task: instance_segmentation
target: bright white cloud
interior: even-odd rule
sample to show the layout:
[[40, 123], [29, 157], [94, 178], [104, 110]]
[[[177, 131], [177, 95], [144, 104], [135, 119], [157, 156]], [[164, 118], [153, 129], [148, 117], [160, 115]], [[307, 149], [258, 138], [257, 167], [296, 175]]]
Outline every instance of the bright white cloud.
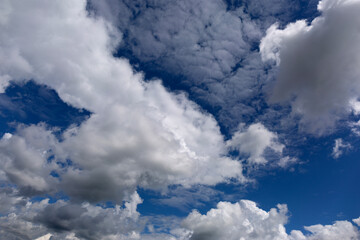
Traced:
[[265, 164], [267, 161], [264, 155], [266, 149], [270, 149], [277, 153], [281, 154], [285, 146], [278, 142], [278, 138], [277, 134], [270, 131], [261, 123], [257, 123], [251, 125], [246, 128], [243, 124], [239, 125], [239, 129], [234, 134], [231, 140], [227, 141], [227, 146], [232, 149], [237, 150], [242, 154], [248, 155], [247, 161], [251, 164]]
[[[33, 79], [54, 88], [63, 100], [74, 106], [88, 109], [93, 113], [90, 118], [78, 127], [74, 127], [66, 131], [60, 143], [50, 146], [54, 138], [45, 127], [37, 133], [19, 137], [14, 135], [10, 140], [4, 139], [3, 160], [7, 162], [6, 174], [9, 180], [17, 184], [39, 191], [50, 189], [52, 184], [41, 177], [50, 169], [42, 152], [51, 150], [55, 156], [56, 161], [66, 163], [66, 158], [74, 162], [64, 170], [58, 170], [62, 180], [56, 186], [62, 189], [72, 197], [89, 201], [115, 200], [119, 201], [128, 196], [139, 186], [155, 189], [165, 188], [170, 184], [182, 184], [186, 186], [196, 183], [208, 184], [212, 185], [230, 178], [243, 179], [241, 163], [226, 157], [227, 150], [218, 126], [213, 117], [202, 112], [200, 108], [181, 94], [172, 94], [165, 90], [159, 81], [143, 82], [141, 74], [135, 74], [126, 60], [114, 58], [111, 54], [119, 39], [119, 33], [108, 23], [98, 17], [91, 17], [85, 9], [86, 1], [49, 1], [35, 0], [26, 2], [1, 0], [11, 9], [2, 23], [0, 34], [0, 75], [7, 76], [14, 80]], [[15, 174], [23, 170], [16, 161], [35, 164], [29, 167], [28, 174]], [[4, 151], [10, 147], [17, 151], [23, 155], [13, 159]], [[32, 141], [38, 134], [42, 140], [49, 138], [51, 142], [43, 141], [44, 147]], [[61, 166], [50, 166], [53, 170]]]
[[360, 228], [360, 216], [359, 218], [353, 219], [353, 222], [356, 223]]
[[242, 200], [236, 203], [221, 202], [213, 209], [203, 215], [194, 210], [183, 222], [183, 227], [193, 232], [189, 239], [194, 240], [226, 240], [224, 239], [233, 240], [285, 240], [331, 240], [335, 239], [352, 240], [357, 240], [360, 236], [359, 229], [351, 223], [347, 221], [338, 221], [331, 225], [315, 225], [304, 228], [310, 233], [304, 235], [301, 231], [295, 230], [291, 231], [290, 235], [286, 234], [285, 225], [288, 219], [286, 205], [279, 205], [267, 212], [256, 206], [256, 203], [248, 200]]
[[287, 220], [286, 213], [287, 213], [287, 209], [286, 205], [278, 205], [278, 209], [272, 209], [268, 212], [264, 211], [257, 207], [253, 201], [244, 200], [233, 204], [226, 202], [220, 202], [215, 209], [211, 209], [205, 216], [196, 211], [192, 212], [183, 222], [183, 226], [193, 231], [193, 233], [190, 239], [203, 240], [207, 239], [208, 240], [214, 239], [218, 240], [223, 239], [235, 240], [242, 239], [264, 239], [262, 240], [271, 239], [287, 239], [287, 235], [284, 226]]
[[292, 106], [293, 113], [301, 114], [302, 118], [301, 122], [304, 129], [312, 133], [323, 134], [330, 131], [338, 118], [351, 111], [351, 101], [360, 95], [359, 73], [360, 57], [358, 53], [360, 49], [360, 35], [358, 28], [360, 21], [360, 1], [356, 0], [352, 1], [342, 0], [335, 1], [329, 0], [322, 0], [318, 6], [321, 16], [317, 17], [309, 24], [302, 20], [290, 24], [284, 29], [279, 29], [277, 24], [270, 27], [261, 42], [260, 49], [263, 60], [275, 60], [279, 66], [279, 70], [270, 101], [277, 102], [294, 99]]

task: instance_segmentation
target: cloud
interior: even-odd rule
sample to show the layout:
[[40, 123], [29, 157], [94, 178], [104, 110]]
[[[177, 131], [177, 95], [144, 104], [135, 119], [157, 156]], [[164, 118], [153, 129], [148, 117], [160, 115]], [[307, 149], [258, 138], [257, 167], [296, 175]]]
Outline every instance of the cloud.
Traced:
[[283, 157], [279, 160], [277, 164], [282, 168], [286, 169], [287, 168], [294, 164], [299, 162], [299, 160], [298, 159], [293, 157], [292, 157], [287, 156]]
[[[144, 82], [142, 73], [135, 73], [126, 59], [113, 58], [112, 54], [122, 35], [107, 21], [86, 11], [86, 1], [58, 0], [54, 1], [34, 0], [25, 2], [1, 0], [1, 5], [8, 9], [0, 24], [0, 79], [21, 82], [29, 79], [56, 90], [62, 100], [75, 107], [90, 111], [91, 115], [78, 126], [74, 125], [63, 131], [49, 127], [42, 123], [35, 125], [19, 125], [14, 133], [6, 133], [0, 140], [1, 181], [16, 188], [18, 199], [9, 193], [3, 193], [1, 201], [8, 205], [33, 196], [43, 196], [64, 193], [70, 200], [60, 200], [51, 204], [46, 200], [36, 203], [27, 201], [26, 206], [20, 205], [18, 209], [12, 209], [2, 217], [3, 237], [9, 239], [18, 237], [24, 239], [41, 237], [49, 233], [56, 234], [51, 238], [101, 238], [102, 232], [112, 238], [137, 238], [139, 233], [127, 230], [128, 208], [136, 214], [136, 205], [126, 206], [126, 210], [104, 209], [93, 204], [111, 201], [119, 205], [124, 201], [140, 203], [132, 198], [137, 187], [164, 191], [169, 185], [177, 184], [187, 187], [198, 184], [212, 185], [234, 179], [240, 182], [247, 181], [243, 175], [241, 162], [228, 157], [228, 147], [214, 118], [188, 99], [185, 94], [168, 92], [159, 81]], [[267, 130], [261, 125], [253, 125], [232, 140], [240, 150], [244, 149], [241, 134], [245, 134], [254, 145], [259, 140], [261, 150], [244, 150], [244, 154], [250, 154], [252, 163], [263, 157], [263, 149], [269, 147], [278, 152], [284, 147], [276, 142], [275, 134]], [[215, 10], [219, 5], [208, 5], [211, 14], [204, 12], [206, 20], [210, 17], [212, 24], [224, 25], [220, 20], [224, 18], [229, 24], [234, 17], [218, 15]], [[216, 49], [229, 46], [228, 53], [219, 50], [217, 57], [227, 59], [229, 52], [244, 51], [225, 39], [224, 46], [212, 46]], [[214, 28], [208, 34], [222, 35]], [[265, 140], [256, 135], [258, 131], [265, 136]], [[218, 63], [226, 69], [231, 68], [224, 63]], [[114, 230], [114, 224], [125, 227]], [[227, 36], [235, 41], [237, 36]], [[105, 216], [113, 222], [106, 222]]]
[[230, 198], [230, 196], [224, 194], [222, 191], [216, 190], [210, 187], [202, 185], [196, 185], [191, 188], [187, 188], [180, 186], [173, 187], [167, 191], [165, 196], [162, 196], [157, 199], [152, 200], [155, 204], [160, 205], [164, 205], [176, 208], [186, 213], [194, 208], [198, 208], [206, 206], [207, 204], [219, 201], [220, 197], [222, 199], [226, 197]]
[[347, 221], [337, 221], [332, 225], [316, 225], [305, 227], [305, 230], [309, 231], [311, 233], [307, 238], [307, 239], [312, 240], [331, 240], [342, 239], [347, 240], [358, 239], [360, 236], [358, 228], [357, 228], [351, 223]]
[[343, 151], [348, 149], [352, 148], [351, 144], [349, 143], [344, 143], [342, 139], [340, 138], [336, 139], [335, 138], [335, 143], [333, 148], [332, 155], [335, 158], [339, 158], [343, 153]]
[[[56, 183], [55, 179], [49, 178], [50, 173], [53, 168], [56, 168], [56, 164], [52, 163], [47, 163], [47, 157], [51, 154], [48, 150], [55, 147], [57, 140], [50, 130], [45, 130], [41, 125], [39, 126], [30, 126], [26, 128], [19, 127], [17, 136], [7, 133], [0, 139], [0, 162], [2, 167], [0, 171], [2, 177], [1, 181], [9, 181], [19, 186], [21, 193], [27, 195], [39, 194], [52, 191], [52, 185]], [[32, 142], [30, 147], [27, 142]]]
[[36, 240], [50, 240], [53, 235], [51, 234], [47, 234], [43, 236], [35, 239]]
[[[19, 81], [30, 79], [55, 89], [62, 100], [76, 107], [89, 110], [93, 114], [78, 127], [69, 128], [61, 137], [61, 141], [57, 142], [52, 131], [45, 126], [31, 126], [20, 131], [9, 140], [3, 139], [3, 159], [6, 163], [5, 172], [8, 180], [32, 191], [43, 192], [62, 189], [74, 200], [95, 202], [112, 200], [121, 201], [133, 193], [137, 186], [154, 189], [162, 189], [171, 184], [181, 184], [187, 186], [198, 183], [211, 185], [233, 178], [243, 181], [241, 164], [237, 161], [226, 157], [227, 150], [218, 126], [213, 117], [205, 113], [194, 103], [188, 100], [184, 94], [171, 94], [158, 81], [144, 82], [142, 74], [134, 72], [126, 60], [112, 57], [112, 53], [120, 38], [120, 33], [102, 18], [92, 16], [85, 10], [87, 1], [54, 1], [50, 2], [38, 0], [29, 1], [24, 4], [20, 1], [3, 1], [11, 10], [1, 26], [0, 75], [9, 75], [12, 80]], [[31, 164], [25, 174], [19, 174], [26, 167], [20, 164]], [[52, 178], [47, 175], [55, 170], [59, 178]], [[54, 155], [52, 161], [46, 162], [50, 152]], [[9, 149], [13, 149], [19, 156], [8, 153]], [[32, 10], [37, 12], [36, 17], [28, 13]]]
[[296, 230], [291, 231], [290, 236], [286, 232], [285, 225], [288, 220], [286, 205], [279, 204], [276, 208], [271, 208], [268, 212], [261, 209], [254, 202], [247, 200], [242, 200], [236, 203], [222, 202], [218, 203], [217, 208], [212, 209], [203, 215], [194, 210], [183, 222], [183, 227], [193, 232], [189, 240], [208, 240], [215, 239], [220, 240], [224, 239], [259, 240], [269, 239], [286, 240], [330, 240], [334, 239], [354, 240], [360, 237], [359, 229], [351, 223], [347, 221], [337, 221], [332, 225], [316, 225], [304, 227], [309, 233], [305, 235], [300, 231]]
[[247, 155], [247, 162], [251, 164], [264, 164], [268, 162], [264, 156], [265, 150], [270, 149], [276, 153], [281, 155], [283, 150], [285, 146], [278, 142], [278, 138], [277, 134], [270, 131], [261, 123], [255, 123], [245, 128], [244, 124], [239, 125], [239, 129], [234, 134], [231, 140], [227, 141], [227, 146], [231, 149], [239, 151], [239, 153]]
[[301, 123], [304, 130], [317, 134], [323, 134], [331, 132], [337, 120], [351, 111], [351, 102], [359, 95], [360, 87], [358, 76], [360, 59], [358, 52], [360, 48], [360, 35], [357, 29], [360, 22], [359, 12], [360, 8], [360, 1], [338, 1], [322, 0], [317, 7], [321, 15], [308, 24], [304, 19], [288, 25], [282, 30], [276, 23], [267, 30], [266, 36], [261, 40], [260, 51], [264, 61], [272, 60], [277, 62], [278, 68], [277, 78], [270, 96], [271, 102], [282, 102], [290, 99], [293, 113], [302, 115]]
[[99, 206], [94, 206], [86, 203], [81, 205], [68, 203], [60, 201], [54, 204], [50, 204], [34, 217], [34, 221], [40, 223], [48, 228], [51, 232], [70, 232], [75, 233], [75, 236], [81, 239], [103, 239], [110, 235], [117, 235], [122, 236], [127, 234], [131, 235], [135, 230], [136, 232], [140, 229], [140, 225], [138, 222], [139, 214], [136, 210], [138, 204], [143, 203], [139, 196], [136, 193], [131, 196], [131, 201], [126, 203], [124, 209], [117, 205], [113, 208], [109, 208], [105, 209]]
[[67, 201], [60, 200], [55, 203], [50, 203], [48, 198], [38, 202], [32, 202], [28, 201], [25, 205], [16, 204], [16, 210], [6, 215], [0, 216], [0, 237], [3, 239], [49, 239], [50, 235], [52, 240], [63, 239], [131, 239], [135, 233], [143, 228], [143, 221], [139, 219], [139, 214], [136, 209], [138, 204], [142, 203], [142, 199], [135, 192], [131, 197], [130, 201], [125, 203], [124, 207], [116, 205], [112, 208], [104, 208], [100, 206], [94, 206], [88, 203], [74, 204]]
[[282, 239], [286, 239], [287, 235], [283, 225], [286, 223], [287, 219], [286, 215], [287, 211], [286, 205], [278, 205], [278, 209], [272, 209], [268, 212], [259, 209], [253, 201], [243, 200], [242, 201], [232, 204], [228, 202], [219, 202], [216, 209], [212, 209], [205, 215], [201, 215], [198, 211], [194, 211], [183, 221], [183, 226], [193, 231], [193, 233], [190, 239], [194, 240], [213, 239]]
[[356, 223], [360, 228], [360, 216], [359, 218], [353, 219], [353, 222]]
[[145, 71], [156, 72], [156, 76], [163, 75], [170, 77], [163, 79], [166, 84], [177, 89], [187, 89], [193, 99], [217, 112], [217, 119], [227, 127], [233, 129], [243, 120], [249, 120], [249, 114], [255, 112], [251, 99], [255, 98], [259, 90], [257, 84], [263, 72], [263, 67], [258, 52], [252, 52], [252, 48], [260, 39], [263, 33], [258, 22], [252, 21], [251, 17], [240, 7], [228, 12], [225, 1], [219, 0], [203, 0], [195, 2], [190, 0], [172, 1], [130, 1], [126, 0], [120, 1], [107, 0], [108, 4], [91, 1], [98, 15], [104, 16], [113, 21], [124, 34], [124, 38], [119, 47], [120, 52], [131, 52], [130, 57], [145, 66]]

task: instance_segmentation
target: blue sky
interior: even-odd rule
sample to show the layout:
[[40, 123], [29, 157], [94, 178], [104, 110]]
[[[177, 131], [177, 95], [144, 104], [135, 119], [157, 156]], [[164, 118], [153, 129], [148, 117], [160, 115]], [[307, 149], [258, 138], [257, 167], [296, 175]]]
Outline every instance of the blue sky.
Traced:
[[360, 54], [360, 0], [200, 0], [196, 1], [106, 0], [102, 1], [84, 0], [33, 0], [24, 2], [19, 0], [0, 0], [0, 239], [68, 240], [91, 239], [135, 239], [200, 240], [225, 239], [258, 240], [262, 239], [303, 240], [360, 239], [360, 192], [358, 187], [360, 119]]

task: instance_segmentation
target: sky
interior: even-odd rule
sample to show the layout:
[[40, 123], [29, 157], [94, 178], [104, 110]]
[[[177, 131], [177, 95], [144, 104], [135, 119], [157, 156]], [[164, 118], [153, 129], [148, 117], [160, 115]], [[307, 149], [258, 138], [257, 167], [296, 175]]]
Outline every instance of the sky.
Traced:
[[360, 0], [51, 0], [0, 0], [0, 239], [19, 240], [125, 240], [131, 239], [162, 240], [360, 240], [360, 190], [358, 185], [360, 164]]

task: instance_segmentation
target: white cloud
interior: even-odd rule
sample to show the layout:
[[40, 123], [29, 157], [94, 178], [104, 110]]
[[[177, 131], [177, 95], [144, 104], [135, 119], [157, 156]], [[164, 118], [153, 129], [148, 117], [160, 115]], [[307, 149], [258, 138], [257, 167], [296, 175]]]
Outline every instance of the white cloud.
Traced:
[[238, 131], [235, 132], [231, 140], [227, 141], [227, 146], [232, 149], [237, 150], [242, 154], [248, 155], [247, 161], [251, 164], [263, 164], [268, 163], [264, 155], [266, 149], [272, 149], [275, 153], [281, 154], [285, 146], [278, 142], [278, 138], [277, 134], [270, 131], [261, 123], [255, 123], [257, 124], [252, 124], [246, 128], [243, 124], [240, 124]]
[[45, 235], [35, 239], [36, 240], [50, 240], [53, 235], [51, 234], [47, 234]]
[[290, 236], [286, 232], [285, 225], [288, 219], [286, 205], [279, 204], [276, 208], [271, 209], [267, 212], [256, 206], [256, 203], [248, 200], [242, 200], [236, 203], [220, 202], [216, 208], [212, 209], [203, 215], [194, 210], [183, 222], [183, 227], [192, 231], [192, 235], [188, 238], [191, 240], [209, 240], [213, 239], [220, 240], [240, 240], [294, 240], [331, 240], [333, 239], [354, 240], [360, 237], [359, 229], [347, 221], [337, 221], [332, 225], [316, 225], [304, 227], [309, 233], [304, 235], [301, 231], [295, 230], [291, 231]]
[[[236, 203], [224, 202], [219, 202], [216, 208], [212, 209], [205, 214], [201, 214], [195, 210], [184, 219], [168, 216], [153, 216], [141, 217], [137, 211], [137, 206], [143, 202], [138, 193], [133, 193], [127, 203], [126, 201], [123, 208], [116, 204], [114, 208], [105, 208], [87, 203], [78, 204], [63, 200], [59, 200], [55, 203], [50, 203], [48, 198], [38, 202], [30, 202], [28, 198], [14, 202], [14, 208], [11, 213], [2, 214], [0, 218], [0, 239], [35, 239], [52, 235], [51, 240], [58, 240], [65, 239], [72, 240], [91, 239], [112, 240], [138, 239], [155, 240], [209, 240], [213, 239], [220, 240], [244, 240], [335, 240], [339, 239], [348, 240], [354, 240], [360, 237], [359, 228], [348, 221], [337, 221], [330, 225], [315, 225], [305, 227], [306, 233], [294, 229], [290, 234], [286, 233], [285, 225], [288, 221], [288, 212], [286, 204], [278, 204], [276, 208], [265, 211], [257, 206], [255, 202], [248, 200], [242, 200]], [[149, 225], [152, 230], [148, 232], [143, 232], [145, 225]], [[359, 224], [359, 217], [352, 222]]]
[[360, 23], [360, 1], [356, 0], [352, 1], [342, 0], [337, 1], [322, 0], [317, 7], [322, 14], [309, 24], [302, 20], [290, 24], [284, 29], [279, 29], [276, 24], [269, 28], [266, 35], [261, 41], [260, 49], [263, 60], [275, 59], [279, 66], [279, 71], [270, 100], [275, 103], [294, 99], [291, 104], [293, 112], [302, 116], [301, 123], [303, 128], [311, 133], [322, 134], [330, 132], [338, 119], [351, 111], [351, 101], [359, 95], [360, 91], [359, 77], [360, 71], [358, 67], [360, 63], [360, 57], [358, 53], [360, 49], [360, 34], [357, 29]]
[[355, 99], [351, 99], [353, 100], [350, 100], [350, 105], [352, 109], [354, 115], [359, 115], [360, 113], [360, 102]]
[[353, 222], [356, 223], [360, 228], [360, 216], [359, 218], [353, 219]]
[[340, 138], [339, 138], [335, 140], [335, 143], [333, 148], [332, 155], [335, 158], [339, 158], [343, 153], [343, 151], [348, 149], [352, 148], [351, 144], [350, 143], [346, 143]]
[[[74, 162], [58, 172], [62, 177], [53, 180], [60, 181], [55, 187], [62, 189], [73, 198], [92, 202], [111, 200], [120, 201], [128, 196], [139, 186], [155, 189], [165, 188], [170, 184], [182, 184], [188, 186], [197, 183], [212, 185], [230, 178], [243, 179], [241, 163], [226, 157], [227, 150], [218, 126], [213, 117], [205, 113], [196, 105], [181, 94], [172, 94], [165, 90], [159, 81], [143, 82], [141, 74], [135, 74], [126, 60], [114, 58], [111, 54], [119, 39], [119, 32], [101, 18], [89, 16], [85, 9], [86, 1], [49, 1], [35, 0], [26, 2], [1, 0], [3, 4], [8, 4], [12, 10], [6, 17], [6, 21], [0, 27], [0, 75], [7, 76], [14, 80], [33, 79], [37, 82], [45, 84], [55, 89], [63, 100], [74, 106], [90, 110], [93, 114], [81, 126], [70, 129], [62, 136], [62, 141], [50, 147], [48, 142], [43, 140], [44, 147], [33, 141], [37, 134], [42, 138], [55, 139], [44, 127], [37, 133], [15, 136], [6, 141], [6, 145], [3, 149], [4, 159], [8, 166], [6, 174], [13, 177], [8, 179], [21, 186], [26, 186], [39, 191], [50, 190], [53, 184], [41, 177], [60, 166], [48, 166], [42, 152], [52, 150], [56, 161], [66, 163], [66, 158]], [[23, 175], [15, 174], [21, 171], [16, 161], [34, 165], [29, 167], [28, 173]], [[7, 152], [10, 146], [21, 155], [13, 160]], [[25, 158], [32, 158], [28, 162]]]
[[[51, 185], [56, 183], [55, 179], [52, 179], [48, 177], [52, 169], [56, 168], [56, 163], [47, 163], [47, 159], [51, 154], [48, 150], [55, 147], [57, 140], [50, 130], [45, 130], [41, 125], [39, 126], [31, 126], [24, 128], [20, 126], [18, 129], [18, 134], [14, 135], [7, 133], [0, 139], [0, 161], [1, 167], [0, 171], [3, 181], [9, 180], [11, 182], [18, 185], [22, 194], [29, 194], [49, 192], [53, 189]], [[31, 141], [31, 145], [27, 144]]]
[[287, 211], [286, 205], [278, 205], [278, 209], [272, 209], [268, 212], [259, 209], [253, 201], [243, 200], [233, 204], [226, 202], [220, 202], [215, 209], [211, 209], [206, 215], [201, 215], [198, 211], [194, 211], [183, 221], [183, 226], [193, 231], [193, 233], [190, 239], [195, 240], [227, 239], [231, 240], [246, 239], [248, 240], [253, 239], [287, 239], [287, 235], [283, 225], [286, 223], [287, 219], [286, 215]]
[[280, 166], [282, 168], [287, 168], [292, 165], [298, 162], [298, 159], [296, 158], [291, 157], [287, 156], [283, 157], [278, 161], [278, 166]]
[[340, 239], [347, 240], [354, 240], [359, 239], [360, 236], [359, 231], [354, 225], [347, 221], [337, 221], [332, 225], [316, 225], [305, 227], [305, 229], [312, 233], [306, 238], [309, 240], [336, 240]]

